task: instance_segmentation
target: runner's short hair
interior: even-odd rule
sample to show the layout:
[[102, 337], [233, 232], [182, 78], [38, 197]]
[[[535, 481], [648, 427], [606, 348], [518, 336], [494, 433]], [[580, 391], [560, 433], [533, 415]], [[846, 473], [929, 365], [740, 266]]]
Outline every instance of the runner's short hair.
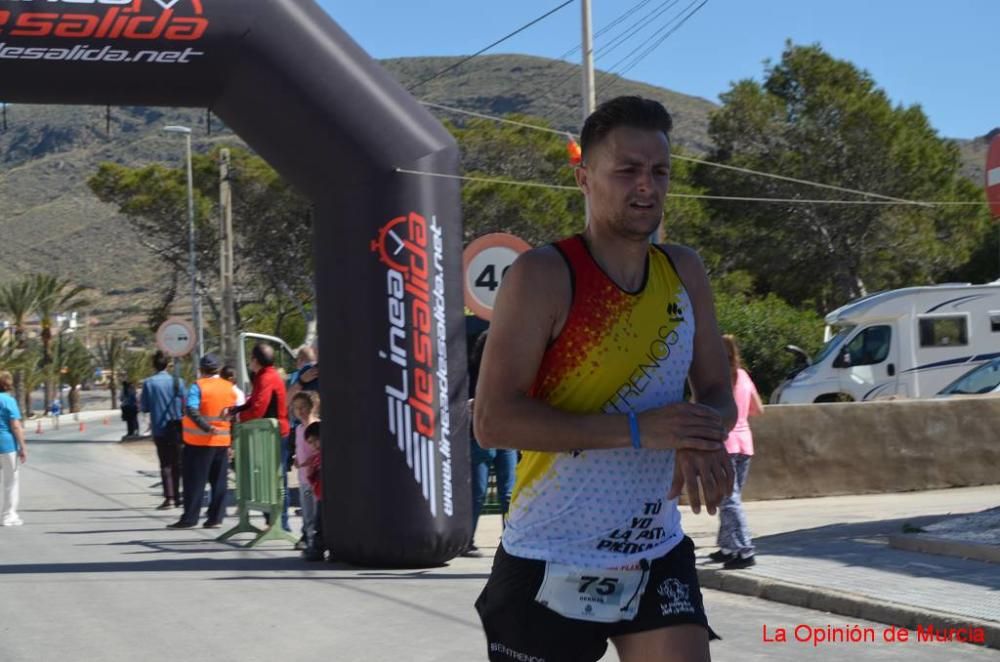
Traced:
[[585, 164], [589, 152], [597, 145], [614, 129], [620, 127], [628, 127], [647, 130], [661, 131], [669, 140], [673, 122], [669, 113], [663, 105], [657, 101], [636, 96], [620, 96], [602, 103], [586, 120], [582, 129], [580, 142], [582, 157]]

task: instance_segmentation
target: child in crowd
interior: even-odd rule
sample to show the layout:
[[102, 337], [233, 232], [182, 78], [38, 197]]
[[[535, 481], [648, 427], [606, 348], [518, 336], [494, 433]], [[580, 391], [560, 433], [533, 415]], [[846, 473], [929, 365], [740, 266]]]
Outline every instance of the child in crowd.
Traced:
[[320, 421], [320, 402], [319, 393], [315, 391], [299, 391], [292, 399], [291, 405], [293, 414], [297, 421], [294, 431], [294, 466], [298, 469], [300, 501], [303, 521], [303, 537], [302, 541], [304, 549], [308, 549], [314, 534], [316, 515], [316, 499], [307, 477], [307, 468], [315, 453], [304, 437], [306, 429], [310, 424]]
[[321, 451], [320, 446], [321, 437], [320, 432], [320, 421], [316, 420], [304, 427], [304, 438], [310, 448], [311, 454], [307, 464], [301, 465], [305, 470], [305, 475], [315, 499], [314, 533], [310, 538], [309, 545], [303, 552], [303, 557], [308, 561], [320, 561], [324, 560], [326, 548], [322, 527], [323, 492]]

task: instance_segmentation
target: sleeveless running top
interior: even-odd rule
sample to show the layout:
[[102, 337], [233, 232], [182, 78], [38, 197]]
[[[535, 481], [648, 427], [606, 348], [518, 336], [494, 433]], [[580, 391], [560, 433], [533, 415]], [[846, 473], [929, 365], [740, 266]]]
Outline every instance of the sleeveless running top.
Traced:
[[[644, 284], [636, 294], [624, 291], [597, 265], [581, 235], [553, 244], [569, 265], [572, 285], [572, 303], [564, 328], [545, 352], [530, 395], [566, 412], [619, 414], [642, 411], [682, 400], [693, 352], [694, 322], [690, 299], [666, 252], [650, 245]], [[524, 452], [517, 468], [515, 486], [503, 536], [504, 549], [515, 556], [582, 566], [610, 568], [629, 566], [666, 555], [683, 537], [676, 500], [666, 501], [674, 471], [674, 450], [620, 449], [565, 452]]]

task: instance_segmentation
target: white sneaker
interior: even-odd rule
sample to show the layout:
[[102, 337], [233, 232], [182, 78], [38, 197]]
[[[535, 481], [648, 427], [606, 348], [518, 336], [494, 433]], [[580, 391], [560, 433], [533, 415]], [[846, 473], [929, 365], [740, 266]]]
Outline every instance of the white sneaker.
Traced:
[[15, 517], [4, 519], [0, 525], [7, 527], [12, 526], [19, 526], [23, 525], [23, 520], [15, 516]]

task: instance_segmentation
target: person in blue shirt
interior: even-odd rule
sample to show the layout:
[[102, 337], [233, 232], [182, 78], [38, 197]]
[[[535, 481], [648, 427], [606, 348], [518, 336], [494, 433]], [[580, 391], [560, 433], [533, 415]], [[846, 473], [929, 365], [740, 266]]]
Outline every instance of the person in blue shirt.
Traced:
[[153, 355], [152, 364], [156, 373], [144, 381], [141, 397], [141, 411], [150, 414], [152, 433], [159, 460], [164, 501], [156, 509], [164, 510], [174, 507], [181, 507], [181, 497], [180, 484], [182, 473], [182, 450], [181, 423], [183, 416], [183, 403], [185, 388], [183, 380], [168, 372], [170, 361], [161, 350]]
[[3, 504], [0, 513], [0, 526], [18, 526], [23, 523], [17, 512], [19, 497], [19, 465], [27, 461], [27, 454], [24, 435], [19, 408], [15, 399], [10, 393], [13, 389], [13, 377], [9, 371], [0, 371], [0, 481], [3, 491]]

